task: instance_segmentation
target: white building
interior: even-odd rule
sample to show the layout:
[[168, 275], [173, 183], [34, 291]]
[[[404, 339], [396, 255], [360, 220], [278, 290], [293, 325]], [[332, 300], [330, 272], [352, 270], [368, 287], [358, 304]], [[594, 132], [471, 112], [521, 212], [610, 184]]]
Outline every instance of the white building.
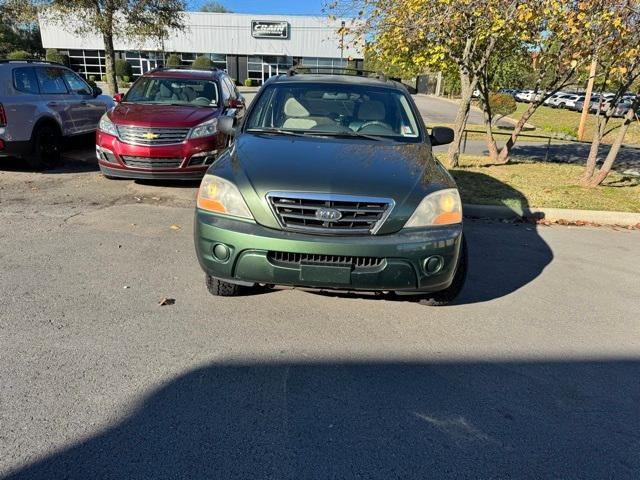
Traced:
[[[343, 20], [331, 20], [326, 17], [314, 16], [295, 16], [219, 13], [187, 12], [185, 16], [185, 30], [171, 35], [162, 44], [156, 39], [147, 39], [120, 37], [113, 39], [118, 58], [124, 58], [131, 64], [135, 76], [162, 65], [164, 56], [173, 53], [180, 56], [184, 65], [189, 65], [197, 56], [204, 55], [210, 57], [217, 67], [226, 69], [232, 77], [242, 83], [247, 77], [259, 84], [271, 75], [285, 71], [292, 66], [298, 64], [333, 67], [346, 66], [349, 58], [358, 68], [362, 68], [362, 52], [350, 46], [350, 39], [346, 39], [341, 50], [341, 36], [338, 32]], [[94, 75], [98, 77], [106, 73], [102, 38], [99, 34], [75, 35], [72, 27], [52, 22], [41, 16], [40, 25], [43, 47], [47, 49], [52, 48], [69, 55], [72, 67], [85, 76]]]

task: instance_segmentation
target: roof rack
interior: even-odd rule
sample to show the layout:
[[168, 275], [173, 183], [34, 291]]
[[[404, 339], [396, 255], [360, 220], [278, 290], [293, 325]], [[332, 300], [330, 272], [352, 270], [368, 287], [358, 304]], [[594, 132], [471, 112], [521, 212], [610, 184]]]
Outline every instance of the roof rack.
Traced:
[[313, 66], [310, 66], [299, 64], [289, 69], [287, 73], [288, 76], [292, 76], [302, 74], [334, 75], [347, 75], [364, 76], [370, 78], [375, 78], [386, 83], [387, 77], [384, 73], [361, 69], [346, 67]]
[[48, 64], [57, 65], [65, 67], [67, 66], [60, 63], [47, 60], [37, 59], [0, 59], [0, 63], [4, 64], [5, 63], [29, 63], [27, 64], [33, 63]]
[[222, 70], [216, 67], [201, 67], [195, 68], [190, 65], [181, 65], [177, 66], [160, 66], [153, 69], [152, 72], [158, 71], [175, 70], [187, 70], [206, 71], [217, 72]]

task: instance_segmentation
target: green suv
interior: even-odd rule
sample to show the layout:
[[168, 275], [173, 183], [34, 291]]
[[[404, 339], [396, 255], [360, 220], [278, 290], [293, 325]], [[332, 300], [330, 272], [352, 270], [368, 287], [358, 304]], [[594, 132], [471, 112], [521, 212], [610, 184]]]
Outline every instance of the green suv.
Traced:
[[195, 242], [198, 259], [206, 274], [207, 289], [214, 295], [230, 296], [246, 293], [258, 285], [284, 285], [326, 289], [390, 292], [418, 296], [431, 305], [451, 302], [462, 288], [466, 275], [467, 253], [463, 233], [461, 200], [453, 178], [432, 155], [432, 146], [452, 142], [453, 131], [435, 127], [429, 135], [414, 103], [404, 86], [379, 76], [309, 73], [292, 72], [270, 78], [255, 97], [240, 126], [234, 126], [232, 117], [220, 117], [216, 128], [235, 137], [233, 144], [214, 162], [203, 179], [198, 193], [195, 224]]

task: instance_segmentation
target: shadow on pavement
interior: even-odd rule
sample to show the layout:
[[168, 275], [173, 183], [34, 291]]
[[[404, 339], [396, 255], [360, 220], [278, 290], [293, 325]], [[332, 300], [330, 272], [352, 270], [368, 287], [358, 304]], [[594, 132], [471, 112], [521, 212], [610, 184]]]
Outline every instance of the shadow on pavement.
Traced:
[[[45, 170], [41, 172], [48, 174], [61, 174], [78, 173], [99, 171], [99, 168], [95, 152], [95, 134], [82, 135], [65, 139], [65, 145], [63, 146], [62, 159], [59, 166], [53, 169]], [[25, 159], [12, 157], [3, 159], [0, 164], [0, 168], [5, 171], [26, 172], [34, 172], [33, 168], [30, 167]]]
[[[505, 224], [498, 221], [479, 221], [467, 219], [464, 225], [464, 230], [469, 250], [469, 261], [467, 279], [464, 288], [453, 304], [461, 305], [488, 301], [506, 296], [521, 288], [536, 279], [553, 259], [553, 252], [538, 232], [538, 227], [534, 224]], [[492, 177], [477, 172], [460, 169], [454, 172], [463, 200], [472, 195], [477, 198], [482, 193], [490, 192], [492, 198], [524, 211], [529, 208], [527, 198], [518, 190]], [[360, 297], [373, 300], [420, 301], [420, 297], [375, 295], [365, 293], [322, 290], [311, 293], [340, 298], [349, 298]]]
[[[486, 301], [505, 296], [535, 280], [553, 260], [553, 252], [538, 232], [538, 226], [534, 224], [505, 224], [498, 221], [480, 221], [466, 220], [464, 229], [469, 249], [469, 267], [467, 281], [461, 294], [456, 300], [455, 304], [466, 304]], [[491, 192], [492, 199], [496, 199], [520, 211], [526, 211], [530, 206], [526, 197], [518, 190], [490, 176], [480, 173], [461, 169], [454, 172], [464, 203], [466, 198], [472, 195], [477, 198], [483, 192]]]
[[305, 363], [213, 364], [184, 374], [146, 396], [129, 415], [105, 430], [12, 473], [6, 479], [63, 479], [150, 478], [228, 479], [235, 478], [311, 479], [548, 478], [636, 478], [640, 467], [640, 429], [638, 415], [640, 363], [636, 360], [553, 361]]

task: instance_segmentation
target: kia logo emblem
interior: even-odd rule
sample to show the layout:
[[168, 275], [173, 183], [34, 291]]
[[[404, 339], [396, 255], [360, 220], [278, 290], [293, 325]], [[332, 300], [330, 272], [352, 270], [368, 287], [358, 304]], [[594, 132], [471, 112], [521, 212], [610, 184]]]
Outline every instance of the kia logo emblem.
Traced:
[[327, 222], [333, 222], [337, 221], [342, 217], [342, 213], [338, 210], [331, 208], [320, 208], [316, 210], [315, 215], [317, 219]]

